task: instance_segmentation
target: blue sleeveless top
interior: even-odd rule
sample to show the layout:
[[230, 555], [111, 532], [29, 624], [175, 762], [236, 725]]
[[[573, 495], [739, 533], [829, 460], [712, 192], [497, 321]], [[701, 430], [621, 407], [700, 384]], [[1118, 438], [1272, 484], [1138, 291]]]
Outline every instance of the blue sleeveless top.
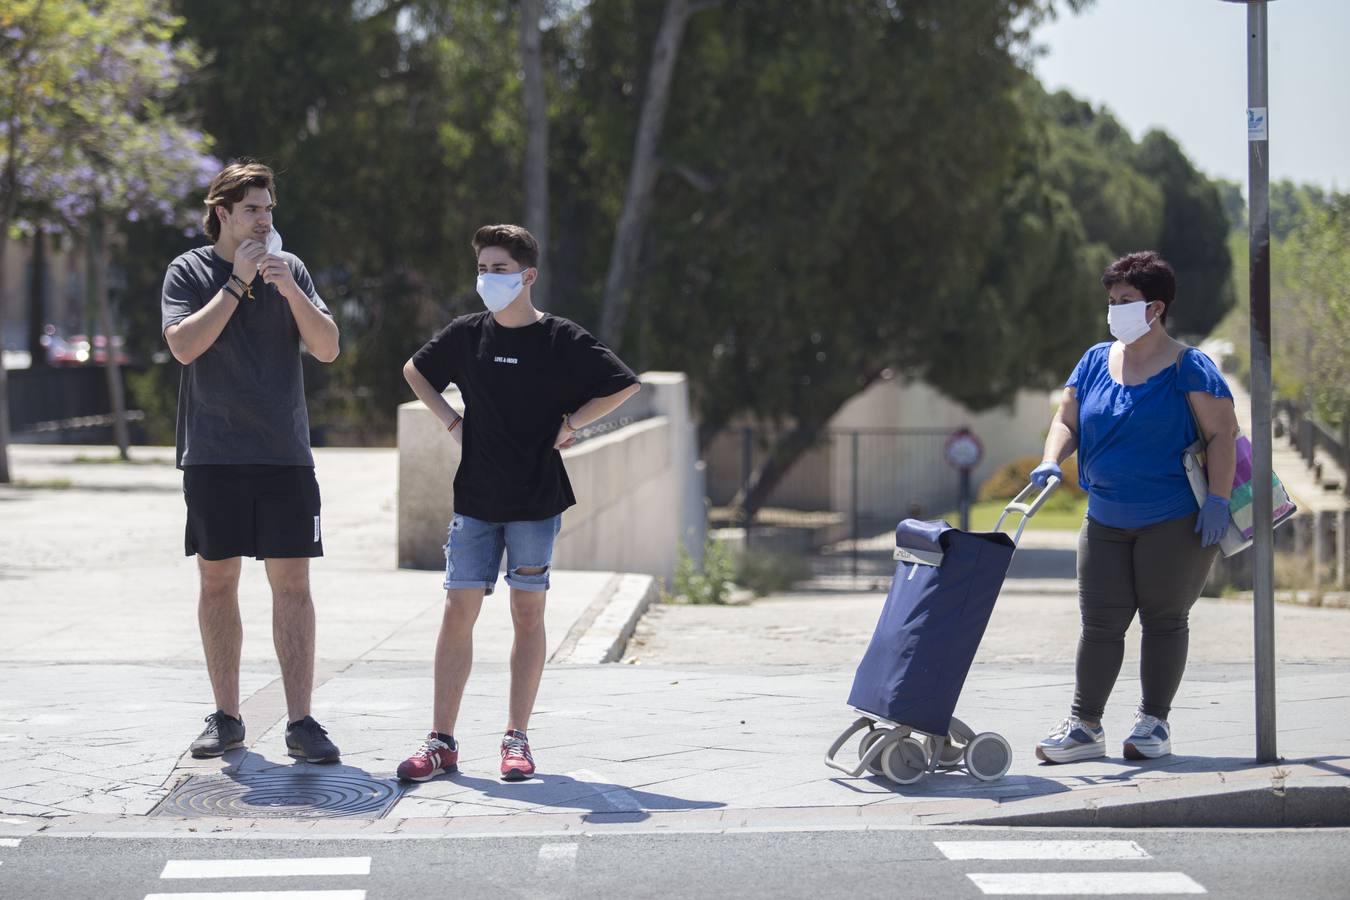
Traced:
[[1181, 462], [1182, 451], [1197, 438], [1197, 431], [1185, 396], [1188, 392], [1201, 391], [1232, 400], [1232, 394], [1220, 372], [1206, 354], [1192, 348], [1186, 350], [1179, 366], [1171, 365], [1139, 385], [1120, 385], [1109, 373], [1109, 341], [1092, 346], [1076, 365], [1065, 386], [1075, 388], [1078, 404], [1078, 453], [1080, 486], [1088, 493], [1088, 515], [1098, 523], [1117, 528], [1139, 528], [1196, 512], [1198, 507]]

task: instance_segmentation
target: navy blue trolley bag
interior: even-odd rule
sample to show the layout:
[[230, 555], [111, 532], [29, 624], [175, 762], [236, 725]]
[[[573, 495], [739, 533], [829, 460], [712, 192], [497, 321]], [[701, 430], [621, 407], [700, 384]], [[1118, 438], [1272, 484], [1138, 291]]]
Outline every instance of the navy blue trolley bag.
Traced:
[[[903, 520], [896, 528], [896, 571], [872, 639], [856, 671], [848, 704], [861, 715], [827, 752], [825, 764], [856, 777], [866, 770], [901, 784], [910, 784], [937, 768], [964, 768], [975, 777], [991, 781], [1003, 777], [1011, 763], [1011, 748], [1002, 736], [991, 732], [977, 734], [954, 716], [956, 704], [993, 610], [1025, 524], [1060, 483], [1053, 478], [1032, 502], [1022, 502], [1036, 487], [1028, 484], [1005, 508], [993, 532], [965, 532], [942, 521]], [[859, 765], [851, 769], [833, 759], [850, 736], [865, 730], [859, 746]], [[1010, 512], [1023, 515], [1014, 537], [1000, 531]]]

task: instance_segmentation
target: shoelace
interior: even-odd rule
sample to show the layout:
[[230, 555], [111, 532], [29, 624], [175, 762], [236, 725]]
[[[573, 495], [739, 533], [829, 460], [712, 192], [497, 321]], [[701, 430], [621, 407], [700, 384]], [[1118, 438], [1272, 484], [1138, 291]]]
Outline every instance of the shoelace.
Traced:
[[214, 713], [204, 718], [206, 725], [205, 733], [212, 736], [219, 736], [220, 726], [218, 714]]
[[431, 758], [440, 750], [450, 750], [449, 745], [438, 739], [427, 738], [413, 757]]
[[1068, 735], [1074, 728], [1077, 720], [1073, 717], [1066, 717], [1049, 733], [1049, 738], [1060, 738]]
[[326, 729], [317, 722], [311, 718], [302, 721], [298, 726], [298, 730], [302, 730], [318, 737], [326, 737], [327, 733]]
[[507, 756], [516, 756], [531, 759], [528, 743], [525, 739], [514, 736], [504, 737], [502, 744], [503, 754]]
[[1156, 716], [1140, 714], [1137, 718], [1130, 737], [1149, 737], [1160, 723], [1160, 721]]

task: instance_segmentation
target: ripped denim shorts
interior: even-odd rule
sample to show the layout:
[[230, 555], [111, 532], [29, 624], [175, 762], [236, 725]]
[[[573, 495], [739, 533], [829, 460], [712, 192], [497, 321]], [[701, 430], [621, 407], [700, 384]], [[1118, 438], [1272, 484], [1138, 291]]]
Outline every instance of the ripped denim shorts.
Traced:
[[[561, 525], [561, 515], [542, 520], [495, 523], [456, 514], [450, 523], [445, 547], [446, 571], [443, 589], [484, 589], [488, 595], [494, 591], [504, 551], [506, 555], [507, 569], [505, 580], [508, 586], [525, 591], [542, 592], [548, 590], [553, 546]], [[522, 573], [520, 569], [538, 569], [532, 573]]]

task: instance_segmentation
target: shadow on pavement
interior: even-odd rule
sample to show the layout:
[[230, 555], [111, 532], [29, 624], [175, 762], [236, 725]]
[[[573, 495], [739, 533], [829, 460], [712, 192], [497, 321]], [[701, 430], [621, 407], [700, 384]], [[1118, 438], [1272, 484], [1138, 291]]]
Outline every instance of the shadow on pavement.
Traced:
[[[533, 808], [549, 807], [586, 811], [583, 818], [588, 821], [595, 817], [602, 817], [605, 822], [626, 821], [644, 821], [652, 811], [681, 811], [725, 808], [726, 803], [688, 800], [669, 795], [639, 790], [608, 782], [584, 781], [564, 775], [540, 775], [520, 782], [508, 782], [454, 773], [446, 776], [444, 780], [476, 790], [482, 798], [503, 799], [534, 804]], [[416, 796], [416, 785], [404, 790], [404, 797]], [[472, 798], [457, 797], [454, 799], [472, 802]]]
[[834, 777], [828, 780], [851, 791], [880, 797], [874, 788], [880, 787], [898, 796], [931, 798], [942, 797], [996, 797], [1003, 801], [1046, 796], [1070, 791], [1071, 787], [1053, 779], [1034, 776], [1010, 775], [993, 782], [984, 782], [963, 772], [939, 770], [924, 776], [912, 784], [898, 785], [880, 776], [869, 776], [852, 779], [845, 777]]

